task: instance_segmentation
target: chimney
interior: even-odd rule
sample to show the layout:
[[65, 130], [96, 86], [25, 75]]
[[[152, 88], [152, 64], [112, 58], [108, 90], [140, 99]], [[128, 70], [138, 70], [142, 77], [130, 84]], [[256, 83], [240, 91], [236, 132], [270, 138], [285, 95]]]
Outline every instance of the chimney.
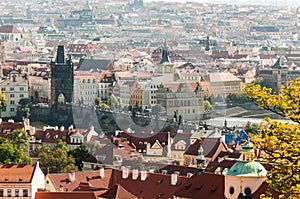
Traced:
[[13, 119], [9, 119], [8, 122], [13, 123], [14, 123], [14, 120]]
[[174, 173], [172, 174], [171, 175], [171, 185], [176, 185], [177, 183], [178, 178], [178, 174]]
[[63, 186], [64, 185], [60, 185], [60, 192], [63, 192], [64, 191]]
[[145, 181], [147, 177], [147, 171], [143, 170], [141, 172], [141, 181]]
[[58, 130], [58, 126], [56, 126], [55, 125], [54, 130]]
[[2, 122], [2, 118], [0, 118], [0, 125]]
[[71, 182], [74, 182], [75, 180], [75, 172], [73, 171], [69, 174], [69, 178]]
[[30, 136], [33, 136], [35, 133], [36, 128], [34, 127], [30, 127]]
[[74, 128], [73, 125], [70, 125], [68, 129], [68, 131], [74, 130], [72, 129]]
[[122, 177], [123, 179], [127, 179], [129, 174], [129, 169], [125, 167], [122, 167]]
[[64, 131], [64, 126], [61, 126], [60, 129], [60, 131]]
[[169, 172], [166, 170], [162, 170], [161, 173], [163, 174], [167, 174]]
[[132, 179], [135, 180], [138, 178], [138, 169], [133, 169], [132, 172]]
[[98, 172], [100, 172], [100, 176], [103, 180], [104, 176], [104, 168], [103, 167], [99, 169], [101, 170]]
[[193, 173], [189, 173], [191, 172], [187, 173], [187, 177], [192, 177], [193, 175]]

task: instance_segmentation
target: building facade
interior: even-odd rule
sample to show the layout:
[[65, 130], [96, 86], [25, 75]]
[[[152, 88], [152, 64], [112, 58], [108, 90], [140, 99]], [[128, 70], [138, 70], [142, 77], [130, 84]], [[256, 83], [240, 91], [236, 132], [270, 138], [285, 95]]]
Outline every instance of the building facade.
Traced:
[[198, 120], [202, 118], [204, 110], [203, 101], [204, 97], [203, 92], [199, 84], [195, 83], [187, 83], [173, 82], [171, 83], [162, 85], [158, 88], [157, 93], [156, 99], [157, 103], [164, 107], [165, 107], [167, 116], [170, 117], [177, 116], [178, 121], [181, 116], [181, 120]]
[[19, 102], [21, 99], [28, 98], [28, 80], [26, 76], [22, 76], [19, 72], [15, 71], [11, 71], [8, 76], [7, 79], [2, 79], [0, 82], [0, 87], [2, 91], [6, 96], [6, 109], [1, 111], [1, 117], [5, 117], [8, 118], [16, 116], [17, 110], [18, 105], [19, 107]]

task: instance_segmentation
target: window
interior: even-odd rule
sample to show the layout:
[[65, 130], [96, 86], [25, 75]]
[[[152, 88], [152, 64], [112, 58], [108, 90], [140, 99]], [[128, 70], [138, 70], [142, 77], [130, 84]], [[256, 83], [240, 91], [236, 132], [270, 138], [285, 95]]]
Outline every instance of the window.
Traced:
[[19, 96], [20, 98], [24, 98], [24, 94], [20, 94]]
[[19, 197], [19, 189], [15, 189], [15, 196], [18, 197]]
[[11, 105], [15, 104], [13, 100], [11, 101], [10, 102]]
[[7, 196], [10, 197], [11, 197], [11, 189], [8, 189], [7, 192]]
[[14, 87], [12, 87], [11, 86], [10, 91], [14, 91]]
[[4, 190], [2, 189], [0, 189], [0, 197], [3, 197], [4, 195]]
[[14, 94], [10, 94], [10, 97], [13, 98], [14, 98]]
[[28, 197], [28, 189], [23, 189], [23, 195], [24, 197]]
[[2, 92], [3, 91], [7, 90], [5, 88], [1, 88]]
[[10, 112], [15, 112], [15, 109], [14, 108], [10, 108]]
[[24, 87], [20, 87], [20, 91], [24, 91]]

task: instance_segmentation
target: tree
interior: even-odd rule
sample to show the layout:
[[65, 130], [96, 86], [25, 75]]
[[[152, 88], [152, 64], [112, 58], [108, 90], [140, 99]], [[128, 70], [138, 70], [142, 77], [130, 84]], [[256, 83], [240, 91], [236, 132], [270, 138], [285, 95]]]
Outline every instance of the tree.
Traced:
[[111, 107], [113, 109], [119, 109], [119, 110], [123, 108], [123, 105], [120, 98], [112, 94], [108, 99], [107, 105]]
[[31, 160], [28, 156], [28, 147], [29, 145], [28, 140], [29, 136], [28, 135], [24, 130], [18, 129], [11, 132], [7, 133], [4, 137], [0, 139], [0, 163], [23, 163], [25, 162], [30, 164]]
[[20, 121], [24, 120], [24, 118], [29, 118], [30, 114], [30, 110], [31, 106], [30, 101], [28, 98], [23, 98], [19, 100], [19, 107], [18, 105], [17, 110], [16, 119]]
[[6, 96], [0, 89], [0, 115], [1, 117], [1, 112], [5, 110], [6, 108]]
[[246, 87], [245, 91], [250, 100], [256, 104], [261, 108], [265, 109], [284, 117], [292, 122], [287, 122], [273, 121], [267, 117], [260, 125], [260, 133], [250, 135], [252, 141], [257, 148], [262, 152], [261, 156], [265, 159], [265, 161], [274, 165], [270, 172], [267, 175], [267, 180], [270, 191], [275, 191], [280, 193], [282, 198], [300, 198], [300, 138], [299, 134], [300, 130], [300, 77], [295, 80], [291, 81], [288, 87], [281, 86], [279, 93], [277, 94], [270, 88], [263, 87], [259, 84], [251, 84]]
[[35, 152], [37, 156], [40, 160], [40, 166], [42, 170], [45, 174], [50, 173], [62, 173], [66, 172], [77, 171], [77, 168], [75, 164], [75, 160], [73, 156], [69, 155], [68, 154], [68, 148], [65, 143], [60, 140], [59, 140], [53, 150], [50, 150], [50, 148], [45, 146], [39, 147], [35, 150]]
[[204, 105], [204, 109], [206, 112], [211, 110], [211, 105], [209, 101], [208, 100], [204, 100], [203, 105]]
[[84, 145], [81, 145], [81, 146], [75, 149], [69, 151], [68, 154], [69, 155], [73, 156], [75, 159], [75, 163], [78, 169], [79, 170], [81, 171], [83, 167], [83, 163], [82, 162], [87, 158], [89, 154], [87, 149], [86, 149]]

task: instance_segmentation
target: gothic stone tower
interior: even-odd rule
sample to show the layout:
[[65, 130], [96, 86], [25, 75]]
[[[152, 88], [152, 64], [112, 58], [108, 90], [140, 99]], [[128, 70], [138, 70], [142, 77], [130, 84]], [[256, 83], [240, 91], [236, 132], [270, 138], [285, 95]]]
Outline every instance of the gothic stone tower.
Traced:
[[72, 112], [73, 93], [74, 79], [74, 73], [73, 64], [70, 57], [66, 60], [64, 53], [64, 46], [58, 46], [56, 58], [54, 62], [51, 61], [51, 99], [50, 103], [51, 107], [51, 118], [53, 118], [53, 122], [59, 125], [68, 126], [66, 125], [71, 125], [73, 121]]

